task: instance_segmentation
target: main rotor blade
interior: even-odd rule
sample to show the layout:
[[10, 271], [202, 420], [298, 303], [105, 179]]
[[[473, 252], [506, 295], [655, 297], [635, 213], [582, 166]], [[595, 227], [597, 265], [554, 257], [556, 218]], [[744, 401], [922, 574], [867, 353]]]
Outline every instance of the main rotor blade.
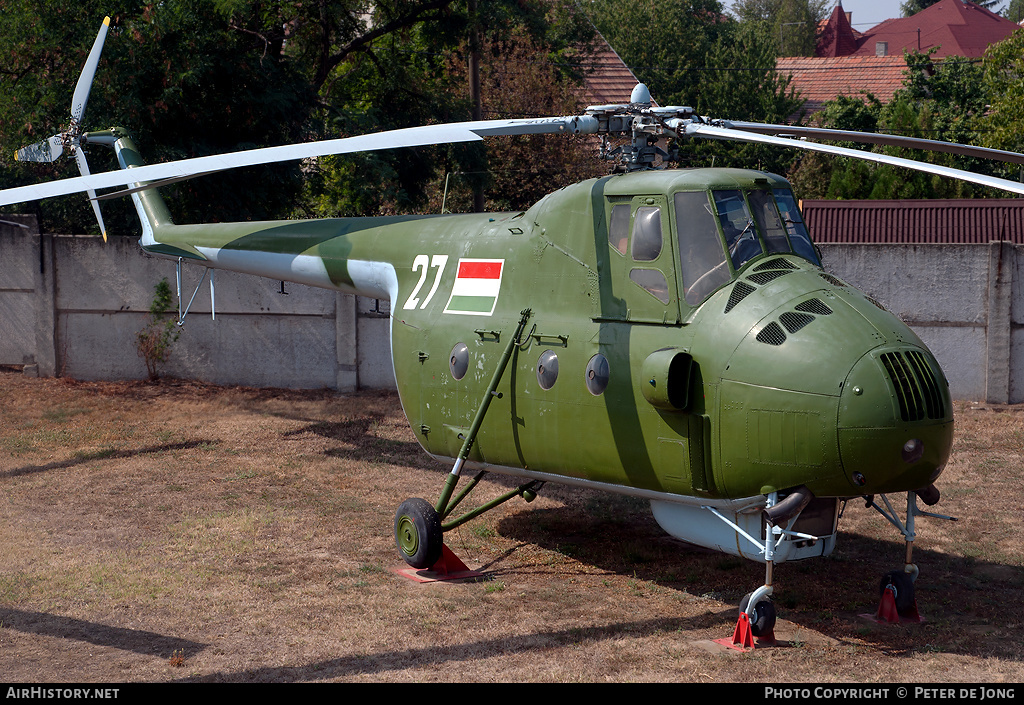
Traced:
[[[96, 199], [95, 191], [90, 188], [87, 192], [104, 241], [107, 242], [107, 235], [99, 204]], [[90, 172], [83, 148], [80, 147], [75, 150], [75, 156], [80, 172], [84, 176], [90, 176]]]
[[397, 148], [479, 141], [485, 136], [560, 133], [592, 133], [598, 130], [597, 120], [589, 116], [567, 116], [554, 118], [478, 121], [416, 127], [325, 141], [264, 148], [156, 164], [8, 189], [0, 191], [0, 205], [7, 205], [85, 191], [169, 179], [181, 180], [203, 174], [250, 166], [311, 158], [320, 156]]
[[110, 18], [105, 17], [75, 88], [71, 108], [71, 117], [76, 122], [81, 122], [83, 116], [102, 49], [109, 28]]
[[1024, 183], [1016, 182], [966, 171], [873, 152], [840, 147], [790, 138], [765, 135], [703, 124], [688, 124], [685, 129], [686, 135], [713, 139], [730, 140], [760, 143], [832, 154], [897, 166], [971, 182], [1024, 195]]
[[779, 125], [733, 121], [723, 121], [724, 125], [728, 128], [782, 137], [791, 136], [817, 140], [832, 140], [902, 147], [955, 154], [997, 160], [1024, 165], [1024, 154], [1014, 152], [955, 143], [911, 137], [823, 128]]
[[63, 146], [61, 136], [52, 136], [46, 140], [22, 148], [16, 151], [15, 160], [22, 162], [52, 162], [59, 158], [63, 151]]

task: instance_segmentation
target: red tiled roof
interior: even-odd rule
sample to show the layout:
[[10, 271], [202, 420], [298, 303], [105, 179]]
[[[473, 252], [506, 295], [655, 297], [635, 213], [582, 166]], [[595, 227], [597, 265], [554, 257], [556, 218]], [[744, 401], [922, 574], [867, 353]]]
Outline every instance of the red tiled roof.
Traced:
[[587, 62], [591, 69], [585, 74], [583, 95], [586, 105], [628, 104], [633, 89], [639, 81], [628, 67], [603, 37], [599, 37], [599, 44], [592, 54], [587, 57]]
[[975, 4], [958, 0], [942, 0], [910, 17], [886, 20], [865, 33], [855, 54], [859, 56], [875, 56], [878, 42], [886, 42], [888, 54], [900, 56], [904, 50], [925, 52], [936, 47], [935, 57], [952, 56], [981, 57], [989, 45], [1001, 41], [1019, 28], [1015, 23]]
[[808, 114], [818, 111], [823, 103], [840, 95], [857, 96], [863, 91], [870, 93], [883, 103], [889, 101], [895, 91], [901, 87], [906, 64], [903, 57], [899, 55], [883, 57], [866, 56], [826, 57], [781, 57], [776, 60], [776, 69], [783, 76], [792, 75], [791, 87], [799, 93], [806, 101], [803, 111]]

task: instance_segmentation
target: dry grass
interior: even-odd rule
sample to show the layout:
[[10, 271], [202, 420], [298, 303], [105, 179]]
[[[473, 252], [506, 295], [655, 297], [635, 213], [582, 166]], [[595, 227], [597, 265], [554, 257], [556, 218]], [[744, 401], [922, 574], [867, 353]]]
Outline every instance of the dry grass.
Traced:
[[[91, 383], [29, 379], [10, 371], [0, 373], [0, 642], [5, 680], [14, 682], [241, 681], [942, 681], [1023, 681], [1020, 598], [1024, 582], [1020, 501], [1023, 496], [1024, 413], [959, 405], [955, 456], [939, 483], [944, 499], [936, 509], [962, 521], [919, 520], [917, 599], [927, 623], [915, 626], [874, 626], [857, 615], [875, 609], [879, 576], [902, 562], [903, 542], [881, 518], [852, 501], [844, 514], [839, 546], [829, 559], [782, 565], [775, 573], [781, 637], [791, 646], [741, 654], [708, 650], [706, 641], [731, 635], [737, 601], [763, 580], [763, 569], [752, 563], [685, 547], [664, 537], [641, 501], [548, 485], [532, 505], [514, 501], [449, 534], [447, 542], [471, 567], [485, 569], [489, 579], [478, 583], [415, 584], [390, 572], [400, 566], [391, 535], [395, 507], [408, 496], [436, 499], [446, 471], [421, 452], [394, 396], [222, 388], [183, 382]], [[482, 483], [480, 497], [496, 496], [511, 484], [499, 477]]]

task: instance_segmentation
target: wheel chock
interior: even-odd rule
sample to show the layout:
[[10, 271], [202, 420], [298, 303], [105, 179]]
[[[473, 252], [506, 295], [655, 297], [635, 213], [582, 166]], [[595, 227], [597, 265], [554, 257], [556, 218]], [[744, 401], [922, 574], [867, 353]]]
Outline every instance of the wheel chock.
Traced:
[[732, 639], [733, 646], [739, 645], [742, 649], [750, 648], [754, 648], [753, 636], [749, 620], [749, 616], [744, 612], [739, 615]]
[[888, 587], [883, 591], [875, 618], [879, 621], [884, 621], [893, 624], [897, 624], [901, 621], [896, 606], [893, 591]]
[[483, 573], [469, 569], [446, 545], [442, 545], [442, 556], [428, 569], [419, 569], [408, 567], [392, 570], [397, 574], [417, 582], [429, 582], [471, 579], [482, 577]]
[[714, 642], [727, 648], [743, 652], [755, 649], [756, 647], [749, 620], [749, 616], [745, 613], [740, 613], [733, 635], [731, 639], [716, 639]]
[[887, 587], [882, 594], [878, 608], [875, 614], [861, 614], [860, 617], [876, 623], [898, 624], [903, 623], [921, 623], [925, 620], [920, 616], [915, 599], [905, 615], [900, 615], [896, 607], [894, 593]]
[[775, 640], [774, 629], [761, 636], [754, 637], [748, 614], [740, 613], [731, 639], [717, 639], [713, 642], [730, 649], [743, 652], [759, 648], [783, 645]]
[[461, 573], [472, 572], [446, 545], [442, 545], [442, 554], [438, 561], [427, 570], [444, 576], [449, 576], [456, 573]]

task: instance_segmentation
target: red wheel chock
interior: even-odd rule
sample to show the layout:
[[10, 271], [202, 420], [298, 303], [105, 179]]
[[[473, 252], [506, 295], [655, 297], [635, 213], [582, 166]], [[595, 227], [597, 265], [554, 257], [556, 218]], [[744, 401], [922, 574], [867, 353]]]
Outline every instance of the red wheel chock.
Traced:
[[896, 608], [894, 594], [890, 586], [883, 590], [878, 609], [875, 616], [876, 621], [884, 621], [894, 625], [900, 623], [900, 617]]
[[924, 621], [919, 614], [915, 600], [905, 615], [900, 615], [896, 607], [894, 594], [890, 587], [886, 587], [883, 591], [877, 611], [873, 616], [869, 614], [861, 616], [872, 620], [877, 623], [885, 622], [890, 624], [909, 623], [920, 623]]
[[740, 651], [746, 651], [765, 646], [773, 646], [777, 645], [773, 630], [762, 636], [756, 637], [756, 642], [751, 628], [749, 617], [745, 612], [740, 612], [732, 639], [719, 639], [714, 641], [722, 646]]
[[428, 569], [419, 569], [408, 567], [393, 570], [393, 572], [417, 582], [429, 582], [476, 578], [481, 577], [483, 573], [469, 569], [446, 545], [442, 545], [442, 556]]
[[752, 631], [750, 625], [749, 616], [744, 612], [739, 615], [732, 639], [732, 646], [738, 646], [743, 649], [751, 649], [755, 648]]

